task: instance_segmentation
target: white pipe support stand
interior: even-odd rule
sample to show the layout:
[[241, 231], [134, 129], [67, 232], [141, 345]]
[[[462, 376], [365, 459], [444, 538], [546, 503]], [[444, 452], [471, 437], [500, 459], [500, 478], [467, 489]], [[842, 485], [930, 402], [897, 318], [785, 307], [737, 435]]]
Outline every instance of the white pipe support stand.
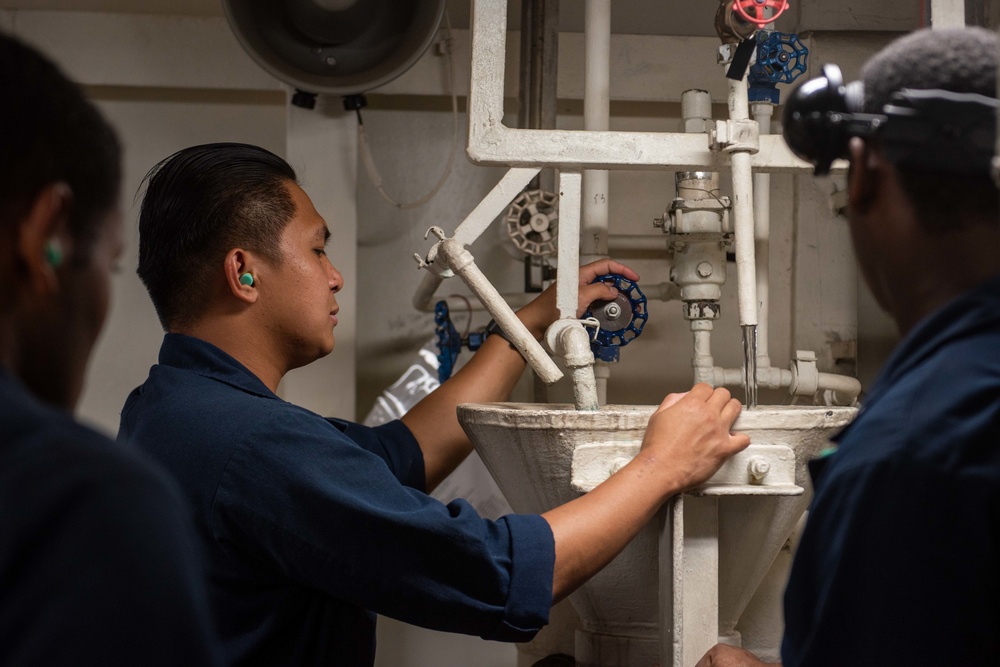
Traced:
[[571, 369], [576, 410], [598, 410], [599, 406], [594, 368], [595, 359], [591, 349], [591, 335], [584, 326], [598, 323], [569, 319], [559, 319], [546, 330], [545, 341], [554, 354], [563, 358], [566, 366]]
[[542, 381], [551, 385], [562, 378], [563, 374], [501, 296], [476, 265], [474, 258], [462, 243], [453, 238], [447, 238], [441, 228], [431, 227], [428, 233], [434, 233], [440, 240], [428, 254], [428, 260], [433, 263], [439, 258], [462, 279], [480, 301]]

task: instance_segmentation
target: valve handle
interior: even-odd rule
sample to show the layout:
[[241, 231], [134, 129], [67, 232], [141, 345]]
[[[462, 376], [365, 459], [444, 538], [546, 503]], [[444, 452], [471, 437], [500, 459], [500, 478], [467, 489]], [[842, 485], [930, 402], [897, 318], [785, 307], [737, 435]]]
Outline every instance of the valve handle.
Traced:
[[450, 310], [445, 299], [435, 303], [435, 331], [437, 338], [436, 345], [438, 349], [438, 380], [442, 383], [449, 379], [454, 370], [457, 359], [463, 346], [474, 352], [478, 350], [482, 345], [489, 333], [484, 331], [469, 332], [467, 338], [462, 338], [450, 318]]
[[442, 383], [449, 379], [453, 371], [455, 363], [461, 349], [461, 337], [450, 319], [449, 308], [446, 301], [442, 300], [435, 304], [435, 331], [437, 338], [438, 358], [438, 380]]
[[647, 300], [637, 284], [619, 274], [608, 274], [595, 278], [594, 283], [601, 282], [611, 284], [619, 293], [617, 297], [611, 300], [593, 302], [584, 315], [584, 318], [595, 318], [600, 326], [591, 344], [592, 350], [597, 358], [606, 361], [617, 361], [619, 354], [619, 348], [626, 345], [641, 334], [648, 317], [646, 306]]
[[[761, 27], [777, 19], [789, 6], [788, 0], [734, 0], [733, 9], [746, 21]], [[765, 19], [763, 15], [766, 7], [774, 10], [773, 15]], [[749, 10], [753, 9], [755, 15], [751, 15]]]
[[768, 33], [764, 32], [765, 37], [758, 42], [756, 63], [750, 67], [749, 78], [750, 85], [769, 84], [790, 84], [807, 71], [808, 49], [796, 34], [774, 32]]

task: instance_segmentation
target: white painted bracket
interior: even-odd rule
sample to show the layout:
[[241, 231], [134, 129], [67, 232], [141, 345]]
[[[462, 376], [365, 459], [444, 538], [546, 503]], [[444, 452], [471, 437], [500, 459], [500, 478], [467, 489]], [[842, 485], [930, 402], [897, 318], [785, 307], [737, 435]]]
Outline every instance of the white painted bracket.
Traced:
[[[539, 168], [513, 168], [508, 170], [490, 192], [457, 227], [453, 237], [463, 245], [471, 245], [506, 208], [540, 170]], [[414, 254], [418, 267], [428, 269], [413, 299], [414, 307], [418, 310], [426, 310], [442, 280], [454, 276], [450, 268], [434, 262], [437, 250], [435, 246], [425, 259], [418, 254]]]
[[[682, 170], [702, 169], [719, 171], [727, 165], [727, 154], [710, 150], [708, 134], [574, 130], [539, 130], [510, 128], [503, 124], [504, 79], [507, 15], [507, 0], [473, 0], [471, 79], [469, 95], [469, 130], [468, 155], [474, 163], [513, 166], [545, 166], [563, 169], [639, 169], [647, 168]], [[814, 167], [793, 155], [779, 134], [759, 137], [759, 151], [752, 156], [751, 165], [754, 170], [788, 173], [808, 173]], [[847, 164], [839, 160], [832, 170], [841, 172]]]
[[[752, 444], [746, 449], [730, 458], [704, 485], [693, 491], [690, 495], [709, 496], [747, 495], [788, 496], [804, 494], [804, 489], [795, 483], [795, 458], [793, 450], [787, 444]], [[592, 490], [631, 461], [640, 450], [641, 442], [632, 440], [582, 443], [574, 449], [571, 472], [571, 487], [578, 492], [585, 493]]]

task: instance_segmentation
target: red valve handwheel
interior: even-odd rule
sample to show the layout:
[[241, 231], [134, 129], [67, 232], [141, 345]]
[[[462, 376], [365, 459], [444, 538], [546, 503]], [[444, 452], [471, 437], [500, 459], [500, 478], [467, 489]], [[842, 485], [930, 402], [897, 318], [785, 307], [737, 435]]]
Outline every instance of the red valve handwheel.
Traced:
[[[763, 26], [777, 19], [789, 6], [788, 0], [734, 0], [733, 7], [743, 19], [759, 26]], [[770, 8], [774, 11], [773, 15], [767, 18], [762, 17], [766, 8]], [[760, 17], [753, 17], [748, 10], [752, 7]]]

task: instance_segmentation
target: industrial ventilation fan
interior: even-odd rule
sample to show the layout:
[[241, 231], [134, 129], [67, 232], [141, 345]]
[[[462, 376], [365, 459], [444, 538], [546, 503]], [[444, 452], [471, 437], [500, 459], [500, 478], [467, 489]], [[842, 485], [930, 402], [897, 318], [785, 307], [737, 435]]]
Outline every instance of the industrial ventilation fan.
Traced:
[[445, 9], [445, 0], [224, 0], [223, 5], [229, 23], [242, 46], [258, 64], [278, 79], [304, 92], [349, 95], [370, 91], [398, 77], [418, 60], [433, 40]]

